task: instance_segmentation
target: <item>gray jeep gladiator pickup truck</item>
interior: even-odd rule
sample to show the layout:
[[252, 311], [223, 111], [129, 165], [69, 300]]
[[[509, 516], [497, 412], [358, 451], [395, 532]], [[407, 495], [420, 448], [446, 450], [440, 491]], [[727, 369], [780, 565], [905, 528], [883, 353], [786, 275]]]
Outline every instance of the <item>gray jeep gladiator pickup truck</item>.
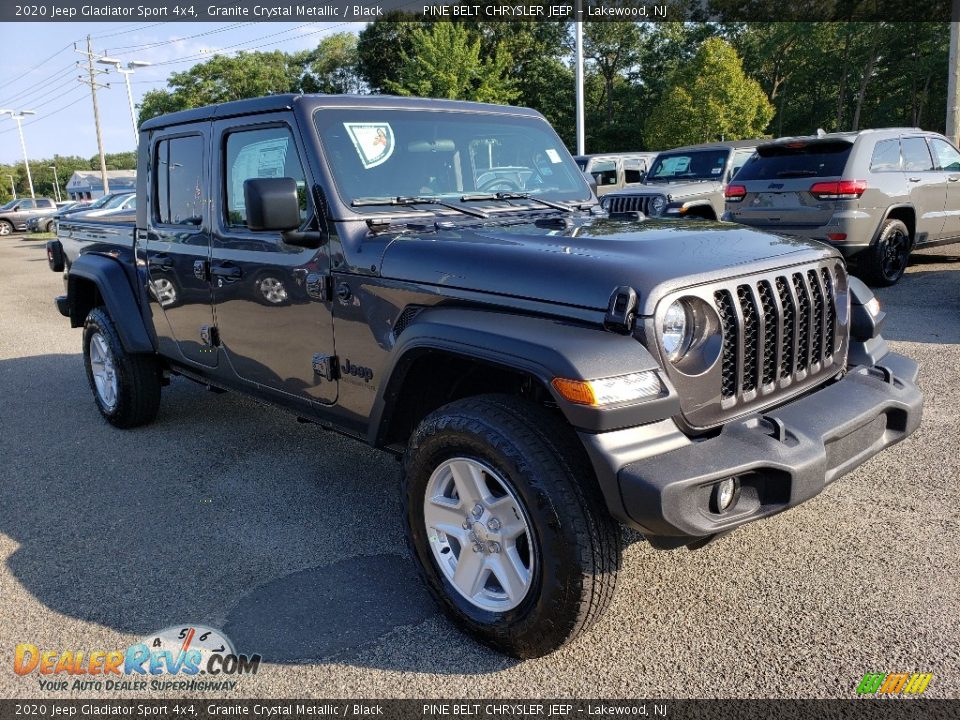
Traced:
[[[65, 275], [66, 292], [55, 304], [83, 334], [83, 357], [96, 405], [107, 421], [123, 429], [155, 419], [163, 386], [175, 375], [256, 398], [401, 457], [404, 519], [411, 552], [427, 586], [455, 622], [485, 643], [520, 658], [545, 655], [589, 628], [611, 602], [620, 558], [622, 523], [637, 529], [657, 548], [699, 547], [720, 534], [803, 503], [845, 473], [917, 429], [922, 407], [914, 361], [889, 351], [880, 332], [884, 314], [866, 286], [847, 275], [840, 253], [828, 246], [730, 225], [645, 220], [604, 212], [560, 139], [541, 115], [526, 109], [450, 101], [381, 97], [285, 95], [235, 102], [158, 117], [140, 128], [137, 222], [98, 229], [95, 221], [61, 225], [82, 248]], [[524, 191], [503, 189], [502, 167], [523, 168]], [[64, 270], [63, 250], [52, 240], [47, 251], [53, 270]]]

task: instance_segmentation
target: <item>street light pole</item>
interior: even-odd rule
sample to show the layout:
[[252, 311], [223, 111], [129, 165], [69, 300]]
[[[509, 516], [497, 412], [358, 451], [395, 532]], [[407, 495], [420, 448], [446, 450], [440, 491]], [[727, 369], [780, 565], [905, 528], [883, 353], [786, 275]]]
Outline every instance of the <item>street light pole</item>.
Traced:
[[55, 182], [54, 184], [56, 200], [58, 203], [62, 201], [62, 197], [60, 191], [57, 170], [56, 166], [53, 165], [48, 167], [53, 170]]
[[133, 124], [134, 140], [135, 148], [138, 143], [138, 131], [137, 120], [132, 92], [130, 77], [134, 73], [136, 68], [150, 66], [149, 62], [135, 60], [128, 62], [126, 68], [122, 68], [122, 62], [118, 59], [107, 57], [102, 57], [97, 61], [102, 64], [113, 65], [119, 73], [124, 75], [132, 124]]
[[31, 110], [16, 111], [11, 109], [0, 109], [0, 115], [8, 114], [16, 121], [21, 145], [31, 198], [35, 199], [35, 195], [26, 147], [22, 127], [22, 121], [25, 116], [37, 114]]
[[8, 174], [8, 178], [10, 179], [11, 185], [11, 189], [14, 201], [17, 197], [16, 188], [14, 178], [12, 174]]
[[950, 36], [948, 68], [947, 114], [946, 121], [946, 136], [956, 145], [958, 141], [958, 134], [960, 134], [960, 99], [958, 95], [960, 91], [960, 57], [958, 57], [958, 45], [960, 45], [960, 22], [950, 22]]
[[577, 155], [585, 155], [584, 106], [584, 77], [583, 54], [582, 9], [582, 0], [577, 0], [575, 14], [575, 40], [576, 47], [575, 70], [576, 96], [576, 133]]

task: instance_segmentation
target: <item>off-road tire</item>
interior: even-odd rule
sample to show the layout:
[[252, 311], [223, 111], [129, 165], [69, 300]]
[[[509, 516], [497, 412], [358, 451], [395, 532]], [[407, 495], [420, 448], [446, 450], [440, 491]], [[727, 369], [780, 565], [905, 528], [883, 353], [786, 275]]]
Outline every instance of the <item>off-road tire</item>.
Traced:
[[[90, 311], [85, 321], [83, 339], [83, 355], [87, 377], [98, 409], [105, 419], [117, 428], [131, 428], [146, 424], [155, 419], [159, 408], [161, 384], [161, 373], [156, 358], [150, 355], [126, 353], [115, 326], [105, 308], [97, 307]], [[117, 379], [117, 397], [113, 407], [106, 407], [97, 390], [91, 363], [90, 339], [98, 333], [102, 336], [112, 357]]]
[[[614, 594], [621, 553], [621, 530], [606, 509], [592, 469], [571, 427], [538, 405], [508, 395], [486, 395], [455, 401], [429, 414], [412, 434], [404, 460], [403, 499], [407, 541], [424, 582], [445, 612], [458, 626], [488, 646], [517, 658], [537, 658], [556, 650], [590, 628], [609, 606]], [[439, 568], [428, 541], [424, 517], [424, 496], [432, 473], [442, 462], [454, 457], [473, 458], [491, 467], [506, 479], [524, 507], [537, 546], [537, 559], [527, 594], [516, 608], [500, 613], [480, 609], [458, 592]]]
[[908, 229], [902, 221], [888, 218], [883, 224], [876, 241], [858, 259], [858, 263], [863, 269], [864, 278], [872, 285], [884, 287], [896, 284], [900, 279], [909, 263], [911, 241]]

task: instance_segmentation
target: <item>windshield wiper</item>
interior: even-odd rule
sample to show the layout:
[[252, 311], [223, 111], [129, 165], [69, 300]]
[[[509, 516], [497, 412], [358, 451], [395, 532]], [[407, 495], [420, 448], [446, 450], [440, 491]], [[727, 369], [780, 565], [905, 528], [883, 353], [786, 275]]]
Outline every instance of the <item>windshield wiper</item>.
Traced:
[[432, 196], [398, 196], [396, 197], [375, 197], [354, 199], [351, 203], [351, 207], [378, 206], [411, 206], [421, 204], [432, 204], [455, 210], [464, 214], [483, 219], [489, 219], [489, 214], [466, 208], [444, 201], [438, 197]]
[[529, 200], [539, 203], [544, 206], [568, 212], [573, 212], [574, 208], [558, 203], [531, 196], [531, 194], [522, 192], [498, 192], [496, 193], [490, 193], [470, 194], [461, 196], [460, 200], [464, 202], [500, 200]]

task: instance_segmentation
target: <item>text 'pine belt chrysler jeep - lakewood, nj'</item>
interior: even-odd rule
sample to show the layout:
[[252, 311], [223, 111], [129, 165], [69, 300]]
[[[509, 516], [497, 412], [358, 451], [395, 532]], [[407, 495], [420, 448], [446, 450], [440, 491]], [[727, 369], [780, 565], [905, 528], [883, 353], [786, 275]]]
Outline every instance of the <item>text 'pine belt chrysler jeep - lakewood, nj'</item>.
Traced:
[[[658, 221], [605, 213], [557, 134], [532, 110], [452, 101], [353, 96], [275, 96], [180, 112], [148, 121], [140, 128], [137, 223], [125, 225], [63, 220], [59, 231], [87, 239], [65, 276], [66, 292], [56, 305], [83, 334], [84, 363], [97, 406], [106, 420], [123, 429], [152, 421], [171, 374], [249, 395], [401, 457], [404, 518], [411, 554], [432, 594], [457, 623], [485, 643], [519, 658], [546, 655], [590, 627], [611, 601], [621, 553], [619, 522], [638, 529], [655, 548], [698, 547], [744, 523], [773, 515], [812, 498], [829, 483], [918, 428], [922, 405], [914, 361], [888, 351], [880, 332], [884, 315], [866, 286], [847, 275], [840, 253], [825, 245], [730, 225]], [[61, 249], [51, 240], [47, 253], [53, 270], [64, 270]]]

